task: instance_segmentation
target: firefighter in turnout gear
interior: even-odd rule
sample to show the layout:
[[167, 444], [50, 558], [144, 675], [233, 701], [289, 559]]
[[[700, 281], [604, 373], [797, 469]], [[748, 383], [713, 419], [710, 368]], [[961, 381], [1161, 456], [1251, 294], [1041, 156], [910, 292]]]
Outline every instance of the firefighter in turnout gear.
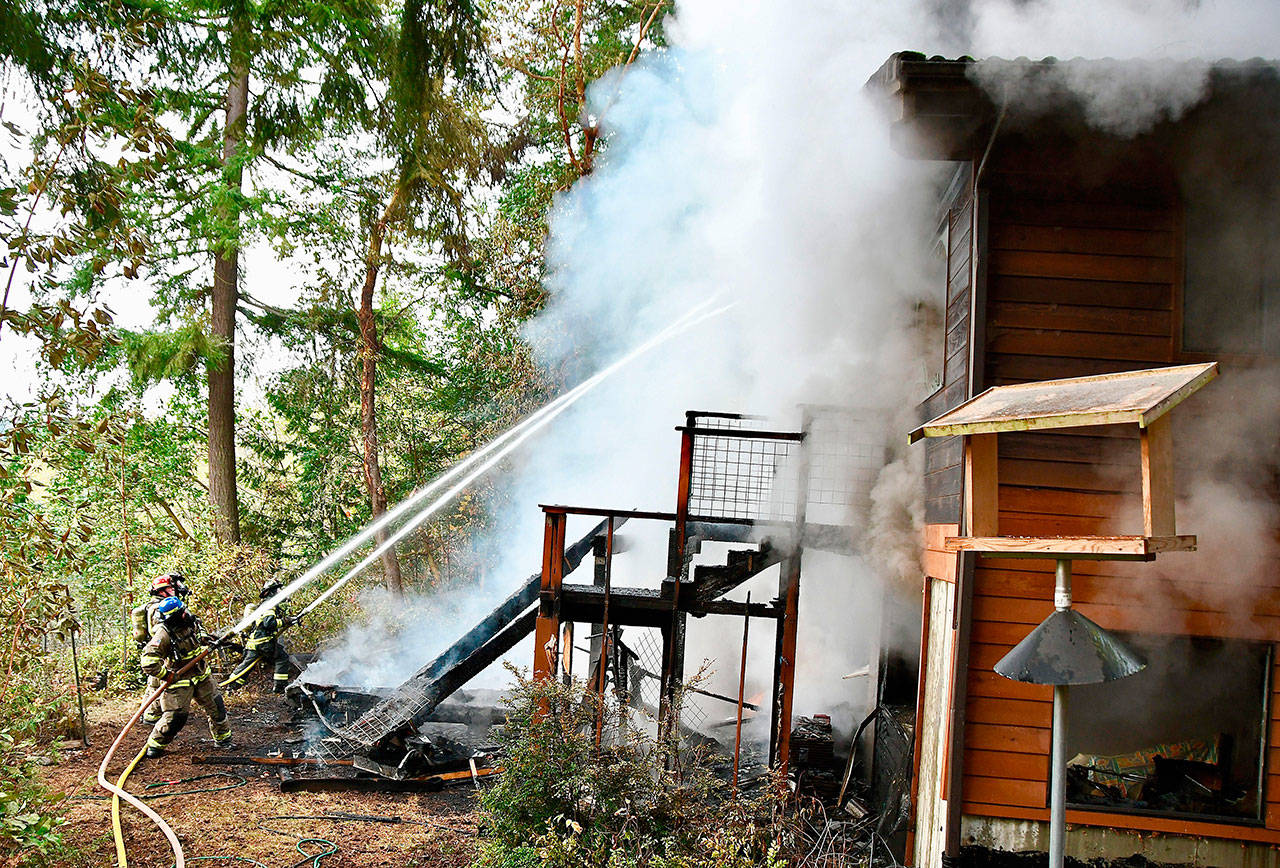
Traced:
[[[284, 693], [289, 679], [289, 656], [279, 638], [283, 630], [293, 625], [297, 621], [286, 616], [285, 606], [283, 602], [271, 608], [246, 628], [247, 637], [244, 642], [245, 654], [233, 673], [221, 685], [225, 687], [241, 686], [254, 667], [261, 661], [264, 668], [269, 664], [273, 667], [273, 692]], [[260, 593], [260, 600], [266, 600], [273, 596], [283, 587], [277, 579], [271, 579], [265, 583]], [[251, 603], [244, 608], [246, 615], [256, 607]]]
[[[133, 639], [138, 648], [142, 649], [151, 638], [159, 621], [157, 608], [164, 599], [176, 596], [184, 600], [188, 597], [190, 592], [181, 574], [174, 572], [164, 574], [153, 580], [150, 592], [150, 599], [131, 610], [130, 616]], [[161, 713], [160, 701], [158, 699], [147, 708], [142, 718], [144, 723], [153, 725], [159, 720]], [[161, 684], [155, 677], [147, 676], [147, 694], [154, 692]]]
[[[209, 727], [216, 746], [223, 748], [232, 747], [231, 730], [226, 707], [210, 672], [207, 662], [203, 660], [168, 686], [161, 695], [162, 713], [147, 742], [146, 757], [160, 757], [188, 720], [190, 706], [193, 699], [202, 707], [209, 719]], [[162, 681], [171, 673], [176, 672], [200, 654], [203, 641], [201, 625], [179, 597], [170, 597], [161, 601], [157, 609], [159, 622], [153, 635], [141, 652], [142, 671]]]

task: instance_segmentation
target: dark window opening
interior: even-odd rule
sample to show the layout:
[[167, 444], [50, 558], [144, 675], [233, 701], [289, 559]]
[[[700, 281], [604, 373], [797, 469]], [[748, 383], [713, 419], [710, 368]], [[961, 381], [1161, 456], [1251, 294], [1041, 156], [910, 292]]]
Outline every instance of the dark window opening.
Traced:
[[1218, 818], [1249, 822], [1262, 820], [1266, 724], [1269, 713], [1271, 645], [1238, 640], [1132, 634], [1124, 637], [1148, 659], [1147, 669], [1115, 683], [1071, 687], [1067, 721], [1068, 801], [1073, 807]]

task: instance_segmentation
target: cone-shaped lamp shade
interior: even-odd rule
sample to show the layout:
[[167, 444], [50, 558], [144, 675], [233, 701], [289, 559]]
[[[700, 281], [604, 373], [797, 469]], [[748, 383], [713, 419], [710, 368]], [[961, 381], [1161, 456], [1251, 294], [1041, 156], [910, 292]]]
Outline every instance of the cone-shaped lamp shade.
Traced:
[[1056, 610], [996, 664], [993, 669], [1001, 675], [1016, 681], [1054, 685], [1089, 684], [1115, 680], [1129, 676], [1146, 667], [1146, 660], [1116, 637], [1080, 613], [1068, 610]]

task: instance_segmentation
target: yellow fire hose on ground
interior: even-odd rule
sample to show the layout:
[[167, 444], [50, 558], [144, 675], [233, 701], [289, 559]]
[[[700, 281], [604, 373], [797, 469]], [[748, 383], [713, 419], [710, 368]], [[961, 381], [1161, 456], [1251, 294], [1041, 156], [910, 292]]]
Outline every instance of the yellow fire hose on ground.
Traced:
[[[111, 802], [111, 810], [112, 826], [117, 856], [117, 863], [120, 868], [127, 868], [127, 855], [124, 843], [120, 809], [120, 796], [113, 792]], [[130, 775], [145, 755], [146, 749], [144, 745], [116, 781], [116, 786], [123, 790]]]
[[173, 830], [161, 816], [147, 804], [125, 790], [123, 785], [145, 753], [145, 748], [135, 757], [114, 785], [107, 779], [107, 769], [124, 738], [143, 713], [164, 691], [176, 679], [185, 674], [208, 656], [211, 649], [206, 649], [164, 680], [163, 684], [146, 697], [121, 730], [105, 754], [97, 772], [97, 783], [112, 796], [112, 824], [119, 868], [127, 868], [127, 856], [120, 819], [119, 802], [123, 800], [139, 810], [158, 827], [167, 840], [174, 854], [176, 868], [185, 868], [185, 858], [181, 844]]

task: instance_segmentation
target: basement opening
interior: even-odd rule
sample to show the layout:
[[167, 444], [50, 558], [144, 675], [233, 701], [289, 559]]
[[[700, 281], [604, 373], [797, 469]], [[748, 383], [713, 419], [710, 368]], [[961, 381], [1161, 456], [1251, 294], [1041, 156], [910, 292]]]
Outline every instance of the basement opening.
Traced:
[[1256, 823], [1262, 822], [1266, 724], [1269, 714], [1272, 649], [1269, 644], [1230, 639], [1148, 634], [1121, 634], [1149, 661], [1146, 669], [1122, 682], [1071, 687], [1067, 722], [1068, 800], [1070, 808], [1202, 818], [1217, 821]]

